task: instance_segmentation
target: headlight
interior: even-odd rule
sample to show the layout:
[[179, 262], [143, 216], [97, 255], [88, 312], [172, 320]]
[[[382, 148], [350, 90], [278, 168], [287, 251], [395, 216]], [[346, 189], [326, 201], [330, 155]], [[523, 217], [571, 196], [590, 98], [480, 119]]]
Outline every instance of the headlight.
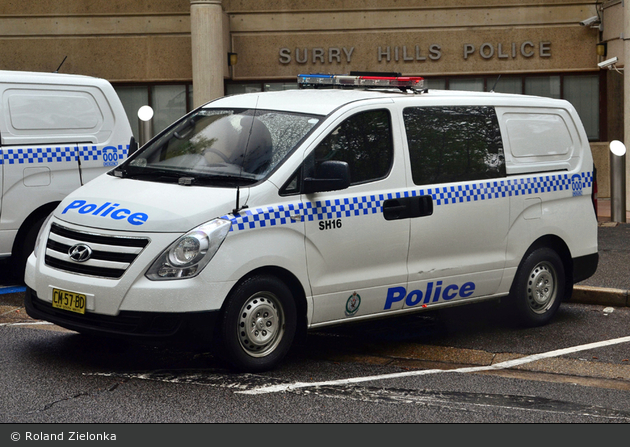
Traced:
[[52, 211], [42, 224], [38, 232], [36, 239], [35, 238], [34, 251], [35, 257], [37, 256], [37, 252], [40, 245], [43, 242], [45, 238], [45, 229], [53, 215]]
[[226, 237], [231, 228], [231, 221], [223, 219], [215, 219], [190, 231], [172, 244], [160, 255], [146, 273], [146, 277], [151, 280], [162, 280], [190, 278], [198, 275], [213, 257]]

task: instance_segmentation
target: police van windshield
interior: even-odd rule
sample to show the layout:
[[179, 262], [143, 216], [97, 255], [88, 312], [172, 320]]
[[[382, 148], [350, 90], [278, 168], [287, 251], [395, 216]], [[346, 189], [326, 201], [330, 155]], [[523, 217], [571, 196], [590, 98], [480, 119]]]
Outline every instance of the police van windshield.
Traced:
[[191, 184], [202, 184], [228, 186], [238, 186], [254, 183], [262, 179], [287, 157], [292, 151], [317, 124], [322, 117], [274, 111], [247, 109], [200, 109], [173, 125], [158, 138], [146, 145], [112, 174], [117, 176], [155, 181], [172, 181], [181, 183], [183, 179]]

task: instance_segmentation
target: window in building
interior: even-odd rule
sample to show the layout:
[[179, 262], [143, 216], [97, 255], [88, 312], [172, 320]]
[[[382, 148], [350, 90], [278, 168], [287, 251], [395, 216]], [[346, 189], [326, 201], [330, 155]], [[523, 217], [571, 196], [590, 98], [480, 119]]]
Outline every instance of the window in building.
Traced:
[[455, 78], [449, 80], [449, 89], [454, 90], [479, 91], [484, 91], [484, 78]]
[[113, 86], [121, 100], [132, 129], [133, 134], [138, 140], [139, 134], [139, 125], [137, 113], [139, 108], [148, 104], [154, 111], [153, 126], [153, 135], [156, 135], [172, 123], [191, 110], [192, 98], [192, 86], [189, 84], [157, 84], [153, 85]]
[[492, 90], [499, 93], [522, 94], [523, 88], [523, 81], [521, 77], [501, 77], [493, 81], [489, 80], [489, 81], [493, 82], [488, 84], [488, 91]]
[[409, 150], [413, 181], [417, 185], [425, 185], [496, 178], [505, 176], [505, 163], [500, 130], [494, 108], [490, 107], [414, 107], [404, 109], [403, 114]]
[[525, 89], [524, 94], [529, 95], [540, 96], [559, 99], [561, 96], [561, 80], [560, 76], [534, 76], [525, 78]]
[[262, 91], [262, 83], [230, 83], [226, 85], [226, 94], [231, 95], [247, 93], [253, 93]]
[[281, 91], [285, 90], [298, 89], [298, 84], [295, 82], [276, 82], [272, 83], [264, 83], [264, 87], [263, 90], [266, 91]]
[[431, 90], [433, 89], [438, 90], [445, 90], [446, 88], [446, 79], [442, 78], [429, 78], [424, 80], [424, 83], [423, 88], [427, 88]]
[[154, 85], [151, 89], [151, 105], [154, 110], [154, 116], [153, 120], [154, 134], [157, 134], [181, 117], [186, 114], [188, 110], [187, 99], [187, 94], [185, 85]]
[[114, 87], [122, 103], [131, 126], [133, 134], [137, 140], [138, 139], [139, 133], [138, 112], [139, 108], [149, 103], [148, 96], [149, 98], [149, 92], [146, 86], [138, 87], [125, 86], [121, 87]]
[[295, 89], [299, 89], [297, 82], [250, 82], [248, 83], [226, 83], [226, 94], [229, 95], [247, 93], [254, 93], [264, 91], [279, 91]]
[[588, 136], [589, 140], [598, 140], [600, 135], [599, 122], [600, 118], [599, 113], [599, 77], [595, 75], [577, 75], [573, 76], [564, 76], [563, 95], [564, 99], [568, 100], [576, 109], [582, 121]]

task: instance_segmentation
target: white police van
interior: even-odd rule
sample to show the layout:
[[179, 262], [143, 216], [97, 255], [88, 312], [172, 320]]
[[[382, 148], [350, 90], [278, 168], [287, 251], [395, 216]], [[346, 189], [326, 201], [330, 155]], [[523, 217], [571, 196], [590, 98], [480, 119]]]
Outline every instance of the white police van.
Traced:
[[116, 166], [126, 158], [132, 133], [123, 107], [112, 86], [106, 80], [85, 76], [60, 74], [11, 71], [0, 71], [0, 258], [10, 258], [16, 274], [22, 276], [27, 259], [32, 251], [38, 230], [45, 219], [68, 193]]
[[567, 101], [505, 94], [420, 90], [421, 78], [383, 78], [367, 76], [300, 75], [302, 85], [359, 85], [361, 89], [310, 89], [237, 95], [214, 100], [177, 121], [117, 168], [75, 191], [60, 204], [43, 228], [26, 270], [26, 309], [30, 315], [80, 332], [146, 340], [178, 338], [212, 345], [236, 369], [258, 371], [277, 366], [298, 334], [313, 328], [510, 296], [521, 320], [530, 326], [548, 323], [562, 301], [570, 298], [573, 284], [592, 275], [597, 267], [597, 222], [592, 200], [593, 164], [587, 137], [575, 110]]

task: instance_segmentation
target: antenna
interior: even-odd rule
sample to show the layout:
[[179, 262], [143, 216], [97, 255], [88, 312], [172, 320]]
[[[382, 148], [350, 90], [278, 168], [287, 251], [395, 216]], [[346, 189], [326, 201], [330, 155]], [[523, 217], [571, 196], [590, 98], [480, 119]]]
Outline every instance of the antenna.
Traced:
[[236, 206], [232, 211], [232, 212], [235, 216], [239, 214], [239, 213], [242, 208], [240, 208], [240, 187], [241, 186], [237, 185], [236, 198]]
[[[252, 123], [249, 129], [248, 134], [247, 140], [245, 144], [245, 151], [243, 154], [242, 162], [240, 170], [241, 175], [243, 171], [243, 165], [245, 161], [254, 124], [255, 123], [257, 107], [259, 99], [257, 96], [254, 112], [252, 116]], [[247, 208], [247, 204], [242, 207], [240, 205], [240, 185], [237, 185], [236, 198], [236, 206], [233, 210], [233, 214], [237, 215], [240, 210]]]
[[500, 73], [494, 84], [491, 90], [490, 91], [490, 92], [494, 92], [495, 89], [501, 77], [501, 75]]
[[54, 71], [54, 73], [58, 73], [61, 67], [64, 63], [67, 58], [67, 55], [66, 55], [61, 63], [57, 69], [57, 70]]

